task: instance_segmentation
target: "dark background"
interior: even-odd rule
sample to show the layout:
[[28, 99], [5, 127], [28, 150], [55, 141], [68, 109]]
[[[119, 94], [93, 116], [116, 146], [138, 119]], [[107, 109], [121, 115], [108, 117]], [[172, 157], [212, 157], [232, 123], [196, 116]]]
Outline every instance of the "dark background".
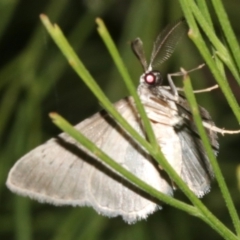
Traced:
[[[77, 0], [68, 1], [64, 0], [41, 1], [19, 0], [6, 1], [0, 0], [0, 141], [0, 239], [126, 239], [217, 239], [221, 238], [209, 227], [198, 219], [165, 205], [163, 209], [150, 216], [147, 220], [131, 225], [124, 223], [120, 217], [111, 219], [99, 215], [90, 208], [55, 207], [45, 204], [40, 204], [26, 198], [19, 197], [9, 191], [5, 185], [7, 174], [14, 162], [31, 149], [53, 136], [59, 133], [59, 129], [53, 125], [48, 116], [48, 112], [55, 111], [61, 114], [73, 124], [77, 123], [100, 109], [96, 99], [68, 65], [60, 52], [49, 37], [39, 18], [39, 13], [46, 13], [52, 22], [57, 22], [86, 66], [107, 95], [114, 102], [128, 94], [125, 86], [96, 30], [95, 17], [102, 17], [118, 48], [130, 74], [136, 85], [142, 72], [141, 66], [132, 53], [130, 47], [130, 41], [138, 36], [142, 38], [148, 57], [155, 38], [165, 25], [183, 16], [178, 1], [151, 0], [147, 1], [143, 0]], [[220, 145], [219, 162], [231, 193], [238, 210], [240, 206], [239, 190], [237, 186], [236, 169], [239, 162], [240, 150], [239, 135], [219, 136]], [[197, 94], [198, 102], [209, 111], [217, 126], [228, 129], [235, 129], [239, 127], [220, 89], [209, 93]], [[172, 72], [177, 72], [181, 66], [189, 70], [204, 62], [190, 40], [185, 37], [176, 50], [171, 59], [162, 65], [162, 75]], [[212, 183], [212, 192], [204, 197], [203, 201], [226, 225], [232, 229], [232, 225], [223, 200], [216, 183]], [[215, 82], [207, 67], [195, 72], [190, 75], [195, 89], [213, 86]], [[235, 0], [225, 0], [224, 3], [234, 30], [238, 38], [240, 33], [239, 16], [240, 3]], [[239, 87], [229, 73], [229, 82], [238, 101], [240, 97]], [[177, 85], [182, 86], [182, 77], [174, 79]], [[178, 190], [175, 197], [186, 200]], [[215, 22], [217, 30], [221, 36], [217, 22]]]

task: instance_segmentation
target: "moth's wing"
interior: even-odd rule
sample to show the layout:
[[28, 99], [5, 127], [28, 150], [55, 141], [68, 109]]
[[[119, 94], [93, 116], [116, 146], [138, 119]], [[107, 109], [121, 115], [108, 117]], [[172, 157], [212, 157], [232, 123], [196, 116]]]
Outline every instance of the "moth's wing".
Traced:
[[[198, 133], [195, 125], [191, 117], [183, 119], [182, 127], [176, 128], [176, 130], [180, 139], [183, 159], [181, 171], [180, 175], [182, 179], [186, 182], [190, 189], [200, 198], [210, 190], [210, 185], [211, 181], [214, 176], [213, 169], [204, 149], [202, 142]], [[213, 150], [215, 154], [217, 154], [218, 148], [217, 134], [209, 129], [206, 129]], [[210, 116], [208, 112], [204, 108], [200, 107], [200, 113], [203, 120], [213, 126], [214, 126], [214, 122], [212, 121]], [[178, 109], [181, 113], [185, 112], [185, 116], [191, 116], [189, 112], [185, 111], [182, 107]]]
[[190, 189], [199, 197], [201, 197], [210, 190], [210, 184], [213, 176], [213, 172], [208, 158], [204, 149], [202, 145], [201, 139], [197, 136], [190, 130], [186, 127], [185, 127], [178, 132], [178, 135], [180, 139], [181, 143], [183, 159], [182, 164], [180, 176], [187, 184]]
[[[125, 221], [131, 223], [145, 218], [159, 207], [155, 200], [150, 197], [128, 182], [106, 166], [67, 135], [64, 133], [57, 138], [51, 139], [44, 144], [36, 148], [21, 158], [13, 167], [8, 174], [7, 185], [13, 192], [41, 201], [59, 205], [92, 206], [98, 213], [111, 217], [121, 215]], [[172, 188], [160, 173], [150, 157], [120, 128], [106, 112], [102, 111], [77, 125], [76, 128], [80, 131], [117, 162], [146, 182], [160, 191], [166, 194], [172, 195]], [[139, 133], [143, 134], [131, 98], [127, 98], [119, 101], [114, 105], [121, 114]]]

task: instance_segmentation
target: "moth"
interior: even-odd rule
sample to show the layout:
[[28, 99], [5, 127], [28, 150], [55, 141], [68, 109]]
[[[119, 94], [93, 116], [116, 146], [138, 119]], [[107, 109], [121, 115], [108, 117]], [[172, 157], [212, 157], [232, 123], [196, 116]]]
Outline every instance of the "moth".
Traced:
[[[91, 206], [99, 213], [109, 217], [122, 216], [123, 220], [131, 224], [142, 219], [146, 219], [148, 215], [161, 208], [160, 203], [123, 178], [65, 133], [58, 136], [37, 147], [18, 160], [9, 172], [6, 184], [9, 189], [16, 193], [39, 201], [57, 205]], [[149, 119], [162, 152], [171, 165], [196, 196], [201, 197], [210, 190], [210, 182], [214, 176], [213, 171], [192, 118], [190, 108], [184, 97], [179, 93], [172, 80], [168, 78], [169, 86], [164, 86], [162, 77], [158, 69], [159, 65], [170, 57], [182, 35], [186, 33], [183, 19], [168, 26], [156, 39], [149, 64], [147, 64], [142, 41], [138, 38], [132, 42], [132, 49], [142, 65], [144, 72], [140, 78], [140, 82], [137, 91]], [[150, 155], [130, 137], [106, 111], [103, 110], [76, 125], [75, 128], [82, 133], [117, 162], [141, 179], [163, 193], [169, 195], [173, 195], [174, 187], [171, 180]], [[118, 101], [114, 105], [117, 110], [141, 135], [145, 137], [145, 132], [139, 115], [132, 97], [127, 97]], [[217, 133], [206, 128], [215, 155], [218, 150]], [[215, 126], [209, 114], [204, 108], [200, 107], [200, 111], [203, 122], [211, 126]]]

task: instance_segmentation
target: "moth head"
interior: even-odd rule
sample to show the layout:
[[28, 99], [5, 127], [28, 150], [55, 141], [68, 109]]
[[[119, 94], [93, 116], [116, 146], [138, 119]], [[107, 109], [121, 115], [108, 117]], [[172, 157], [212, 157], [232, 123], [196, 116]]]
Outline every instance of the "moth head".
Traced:
[[162, 77], [159, 71], [155, 71], [151, 70], [153, 71], [148, 71], [141, 75], [140, 79], [140, 83], [143, 84], [147, 85], [148, 86], [157, 86], [162, 85], [162, 81], [163, 81]]

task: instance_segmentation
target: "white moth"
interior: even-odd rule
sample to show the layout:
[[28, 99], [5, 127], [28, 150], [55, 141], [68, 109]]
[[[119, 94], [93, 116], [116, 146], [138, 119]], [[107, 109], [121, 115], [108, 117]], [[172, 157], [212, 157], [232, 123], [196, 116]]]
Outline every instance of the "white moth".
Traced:
[[[15, 193], [35, 199], [41, 202], [45, 202], [57, 205], [91, 206], [99, 213], [109, 217], [121, 216], [129, 224], [145, 218], [150, 214], [160, 208], [160, 203], [124, 179], [87, 151], [67, 134], [63, 133], [56, 138], [50, 140], [34, 149], [17, 161], [10, 171], [6, 183], [9, 189]], [[170, 87], [162, 86], [162, 78], [156, 66], [169, 58], [181, 36], [184, 32], [182, 26], [182, 20], [166, 28], [158, 37], [154, 45], [153, 51], [149, 66], [146, 61], [141, 40], [138, 38], [132, 42], [133, 51], [139, 59], [145, 72], [141, 77], [138, 92], [154, 131], [162, 151], [168, 161], [195, 194], [200, 198], [209, 191], [211, 180], [213, 176], [212, 168], [204, 150], [192, 118], [189, 106], [185, 99], [179, 93], [169, 77]], [[104, 110], [77, 124], [75, 128], [82, 133], [117, 162], [141, 179], [163, 193], [173, 195], [173, 185], [164, 171], [160, 169], [154, 159], [125, 132]], [[115, 107], [124, 118], [141, 134], [145, 136], [141, 121], [131, 96], [114, 103]], [[213, 150], [217, 153], [218, 145], [216, 133], [207, 129], [208, 134]], [[210, 126], [214, 125], [207, 111], [200, 107], [203, 122]]]

